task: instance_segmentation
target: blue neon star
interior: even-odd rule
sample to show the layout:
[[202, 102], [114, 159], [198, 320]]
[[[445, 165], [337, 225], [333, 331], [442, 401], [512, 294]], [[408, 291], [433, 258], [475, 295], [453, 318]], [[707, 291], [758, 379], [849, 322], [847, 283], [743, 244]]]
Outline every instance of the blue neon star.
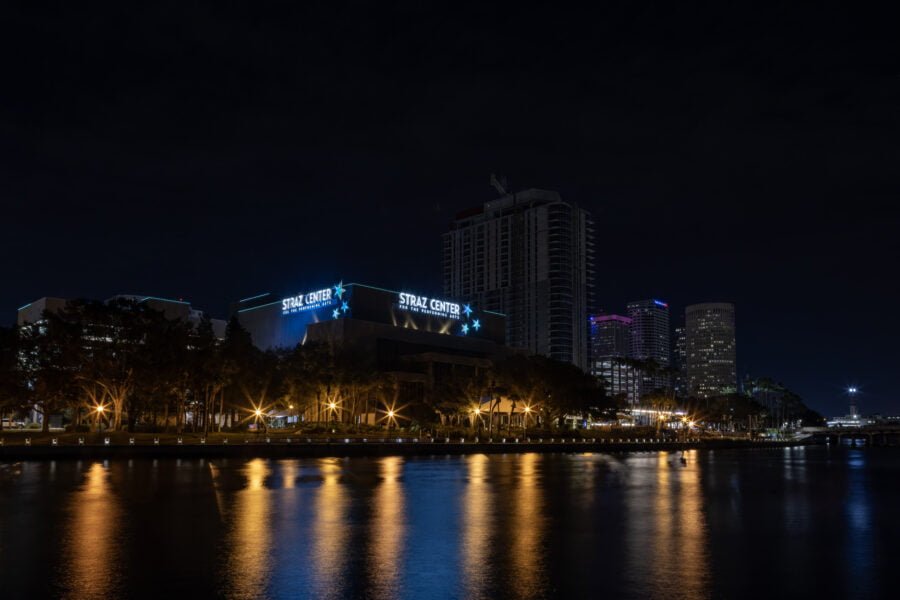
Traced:
[[334, 319], [337, 319], [340, 315], [340, 313], [338, 309], [334, 309], [332, 313]]
[[333, 287], [335, 296], [339, 299], [342, 299], [343, 294], [345, 290], [341, 281]]
[[342, 302], [342, 305], [340, 310], [345, 313], [348, 309], [349, 311], [349, 306], [347, 302]]
[[462, 334], [463, 335], [467, 335], [467, 334], [469, 330], [469, 325], [467, 324], [463, 324], [461, 328]]
[[481, 325], [480, 326], [480, 321], [479, 319], [475, 319], [474, 321], [473, 319], [472, 327], [477, 331], [480, 329]]
[[463, 312], [467, 318], [468, 317], [472, 314], [473, 311], [469, 304], [464, 304], [463, 311]]

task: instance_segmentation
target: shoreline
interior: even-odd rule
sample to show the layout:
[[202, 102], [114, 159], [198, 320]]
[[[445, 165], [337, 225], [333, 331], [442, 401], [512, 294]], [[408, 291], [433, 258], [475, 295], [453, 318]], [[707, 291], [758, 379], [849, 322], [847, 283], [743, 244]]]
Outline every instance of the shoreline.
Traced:
[[613, 453], [661, 451], [780, 448], [815, 445], [811, 437], [799, 440], [755, 441], [732, 439], [703, 439], [685, 442], [656, 441], [611, 441], [606, 439], [566, 441], [495, 442], [395, 441], [327, 441], [298, 439], [289, 443], [281, 440], [268, 443], [264, 441], [246, 441], [242, 443], [139, 444], [37, 445], [0, 445], [0, 461], [107, 459], [162, 458], [293, 458], [412, 456], [481, 454], [538, 453]]

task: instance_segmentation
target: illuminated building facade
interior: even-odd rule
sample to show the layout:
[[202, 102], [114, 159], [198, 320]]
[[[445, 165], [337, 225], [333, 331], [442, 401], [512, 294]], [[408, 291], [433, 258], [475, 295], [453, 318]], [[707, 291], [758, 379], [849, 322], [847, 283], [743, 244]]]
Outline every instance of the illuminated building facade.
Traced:
[[631, 334], [632, 320], [628, 317], [613, 314], [611, 315], [596, 315], [591, 317], [591, 346], [592, 358], [609, 357], [627, 358], [631, 356]]
[[686, 332], [684, 324], [674, 328], [674, 341], [672, 357], [672, 364], [674, 372], [674, 389], [677, 396], [682, 397], [687, 396], [686, 361]]
[[687, 306], [685, 311], [686, 325], [686, 373], [689, 395], [703, 398], [735, 392], [737, 388], [735, 327], [735, 306], [730, 303], [704, 303]]
[[658, 389], [671, 389], [671, 379], [666, 371], [670, 365], [670, 313], [668, 303], [657, 299], [630, 301], [627, 305], [627, 315], [632, 320], [631, 335], [631, 358], [642, 361], [653, 361], [659, 369], [655, 371], [645, 370], [641, 376], [641, 393], [645, 394]]
[[393, 291], [363, 284], [338, 282], [331, 285], [318, 285], [287, 295], [263, 294], [237, 302], [232, 307], [232, 313], [249, 333], [254, 344], [261, 349], [292, 348], [299, 344], [318, 343], [354, 348], [373, 368], [391, 375], [399, 383], [399, 402], [418, 402], [444, 378], [463, 371], [470, 372], [488, 369], [493, 361], [506, 357], [504, 316], [471, 303], [433, 297], [409, 290]]
[[594, 248], [594, 226], [591, 214], [572, 203], [563, 201], [558, 192], [530, 189], [509, 194], [458, 215], [443, 238], [443, 260], [444, 294], [453, 297], [470, 298], [480, 306], [507, 315], [506, 340], [507, 346], [574, 364], [585, 370], [589, 369], [588, 340], [588, 316], [593, 300]]
[[595, 315], [590, 318], [591, 344], [591, 360], [590, 371], [593, 376], [602, 378], [607, 394], [613, 397], [621, 398], [631, 404], [637, 403], [639, 396], [639, 380], [638, 373], [629, 359], [631, 350], [631, 333], [632, 319], [619, 315]]

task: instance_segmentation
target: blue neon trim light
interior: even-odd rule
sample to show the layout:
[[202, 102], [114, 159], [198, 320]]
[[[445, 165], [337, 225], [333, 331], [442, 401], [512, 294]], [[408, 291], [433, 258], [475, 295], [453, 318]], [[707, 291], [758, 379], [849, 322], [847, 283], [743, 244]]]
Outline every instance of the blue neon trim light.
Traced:
[[267, 292], [239, 300], [239, 303], [242, 303], [261, 298], [269, 295], [271, 293]]

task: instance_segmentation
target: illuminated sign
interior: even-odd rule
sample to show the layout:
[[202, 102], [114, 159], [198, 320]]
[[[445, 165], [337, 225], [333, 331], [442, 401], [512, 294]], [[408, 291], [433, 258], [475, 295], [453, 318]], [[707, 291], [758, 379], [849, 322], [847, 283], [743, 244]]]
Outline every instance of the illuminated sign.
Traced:
[[460, 304], [453, 302], [406, 293], [398, 293], [398, 308], [412, 312], [446, 318], [460, 319], [462, 310]]
[[282, 299], [282, 314], [285, 315], [316, 309], [331, 305], [334, 301], [333, 288], [326, 288]]

